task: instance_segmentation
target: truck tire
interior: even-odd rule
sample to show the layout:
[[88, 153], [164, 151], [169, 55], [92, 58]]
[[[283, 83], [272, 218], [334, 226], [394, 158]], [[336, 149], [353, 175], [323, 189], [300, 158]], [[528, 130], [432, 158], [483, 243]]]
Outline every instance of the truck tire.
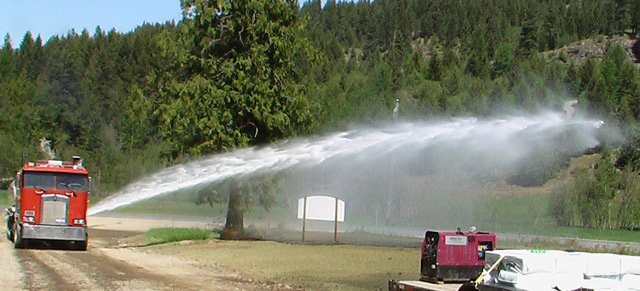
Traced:
[[21, 234], [22, 230], [19, 224], [15, 223], [14, 222], [13, 235], [14, 248], [19, 249], [24, 248], [25, 246], [25, 242], [23, 238], [22, 240]]
[[76, 241], [74, 242], [75, 250], [80, 251], [86, 251], [88, 249], [88, 245], [87, 241]]
[[13, 242], [14, 240], [14, 229], [13, 231], [14, 218], [13, 216], [9, 216], [7, 219], [7, 231], [6, 236], [9, 241]]
[[73, 245], [74, 249], [74, 250], [81, 251], [87, 251], [88, 249], [88, 244], [89, 240], [88, 238], [88, 234], [87, 234], [84, 241], [74, 241]]

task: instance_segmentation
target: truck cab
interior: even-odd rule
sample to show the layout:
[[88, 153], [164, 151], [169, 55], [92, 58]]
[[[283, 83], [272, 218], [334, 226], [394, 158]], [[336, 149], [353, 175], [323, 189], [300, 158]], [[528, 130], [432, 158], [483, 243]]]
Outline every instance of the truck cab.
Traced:
[[14, 206], [6, 210], [9, 217], [7, 223], [7, 235], [17, 249], [26, 247], [29, 242], [34, 240], [55, 241], [67, 241], [73, 249], [86, 250], [88, 243], [86, 213], [89, 201], [90, 181], [88, 172], [82, 164], [82, 159], [75, 157], [72, 162], [53, 160], [31, 162], [24, 165], [17, 174], [15, 179], [10, 188], [13, 193]]

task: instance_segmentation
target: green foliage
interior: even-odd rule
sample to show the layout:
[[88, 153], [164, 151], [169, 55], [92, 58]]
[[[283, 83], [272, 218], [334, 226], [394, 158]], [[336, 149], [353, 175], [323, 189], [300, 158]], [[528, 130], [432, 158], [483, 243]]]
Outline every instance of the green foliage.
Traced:
[[242, 193], [239, 208], [242, 212], [251, 211], [255, 205], [261, 205], [267, 211], [274, 205], [276, 196], [282, 185], [282, 176], [273, 174], [266, 174], [258, 176], [246, 177], [242, 179], [229, 179], [219, 183], [215, 183], [199, 187], [195, 190], [198, 194], [196, 204], [208, 204], [212, 206], [229, 201], [229, 197], [235, 192]]
[[618, 198], [619, 204], [617, 205], [618, 209], [616, 217], [616, 228], [636, 230], [640, 227], [640, 177], [638, 171], [632, 171], [631, 168], [626, 168], [621, 178], [621, 190], [618, 194]]
[[607, 151], [604, 156], [588, 168], [581, 169], [575, 175], [575, 181], [558, 185], [553, 191], [549, 203], [549, 213], [553, 218], [557, 225], [566, 226], [578, 226], [603, 229], [637, 229], [640, 225], [640, 173], [630, 165], [625, 166], [623, 170], [617, 169], [615, 161], [619, 154], [614, 151]]
[[[434, 111], [433, 102], [417, 103], [407, 99], [411, 116], [422, 116], [439, 112], [455, 115], [470, 113], [480, 115], [499, 109], [523, 106], [527, 109], [536, 109], [541, 106], [557, 106], [565, 97], [556, 93], [567, 88], [577, 88], [573, 93], [582, 98], [586, 107], [616, 119], [628, 120], [638, 108], [635, 95], [625, 92], [636, 90], [638, 79], [620, 84], [621, 67], [631, 67], [628, 61], [620, 63], [615, 47], [609, 48], [606, 58], [616, 59], [613, 66], [593, 60], [579, 68], [578, 78], [566, 75], [574, 68], [567, 68], [569, 60], [545, 59], [538, 56], [539, 51], [547, 50], [598, 34], [621, 32], [631, 24], [632, 3], [625, 1], [590, 2], [583, 5], [580, 1], [555, 2], [500, 1], [495, 0], [484, 3], [451, 1], [372, 1], [328, 3], [323, 9], [318, 1], [306, 2], [300, 11], [311, 19], [308, 28], [313, 28], [312, 43], [328, 52], [321, 67], [315, 70], [320, 94], [310, 94], [309, 98], [321, 105], [321, 126], [342, 121], [377, 122], [389, 117], [379, 115], [386, 112], [374, 107], [393, 106], [389, 101], [398, 96], [424, 96], [421, 89], [426, 81], [436, 81], [444, 91]], [[362, 102], [343, 97], [349, 89], [335, 83], [356, 72], [369, 76], [373, 107], [362, 107]], [[363, 62], [349, 62], [347, 74], [341, 64], [357, 49], [363, 49]], [[406, 61], [420, 54], [429, 62], [424, 69], [414, 61]], [[333, 117], [340, 117], [345, 108], [357, 108], [348, 118], [337, 121]], [[628, 70], [626, 80], [630, 80], [637, 70]], [[398, 50], [402, 43], [413, 50]], [[325, 99], [334, 97], [341, 101], [333, 103]], [[416, 72], [421, 72], [426, 78], [416, 78]], [[487, 92], [492, 96], [477, 97]], [[407, 35], [411, 36], [409, 42], [405, 43]], [[610, 15], [622, 16], [619, 20]], [[478, 77], [484, 84], [473, 79]]]
[[162, 96], [165, 100], [156, 113], [161, 119], [160, 130], [172, 146], [172, 155], [188, 154], [194, 156], [225, 150], [233, 147], [272, 141], [283, 137], [305, 132], [312, 126], [311, 112], [302, 95], [303, 88], [292, 79], [295, 75], [294, 56], [299, 52], [311, 52], [305, 38], [298, 37], [304, 23], [298, 18], [296, 1], [182, 1], [183, 12], [186, 16], [179, 25], [179, 32], [175, 41], [167, 44], [170, 58], [177, 60], [173, 66], [177, 69], [177, 78], [165, 79], [164, 88], [168, 91]]
[[576, 177], [576, 186], [575, 199], [577, 211], [582, 226], [603, 228], [612, 228], [614, 225], [612, 219], [608, 215], [608, 210], [616, 195], [619, 181], [619, 175], [615, 168], [611, 156], [599, 160], [592, 169], [585, 170]]
[[563, 183], [563, 184], [554, 188], [550, 195], [548, 211], [550, 216], [554, 219], [555, 223], [560, 226], [569, 226], [573, 225], [574, 211], [574, 203], [572, 200], [575, 195], [574, 192], [574, 185], [570, 183]]
[[514, 64], [515, 48], [512, 44], [508, 43], [500, 43], [497, 48], [495, 54], [495, 60], [493, 64], [492, 71], [492, 77], [494, 78], [502, 76], [511, 72]]
[[[603, 59], [591, 58], [577, 66], [566, 54], [539, 54], [595, 35], [638, 34], [638, 1], [545, 1], [501, 0], [479, 1], [420, 0], [332, 1], [306, 1], [301, 8], [297, 1], [231, 0], [185, 0], [181, 3], [185, 17], [180, 22], [141, 26], [126, 35], [97, 28], [92, 35], [86, 30], [52, 38], [45, 43], [30, 33], [18, 37], [15, 48], [7, 34], [0, 52], [0, 175], [10, 177], [17, 171], [23, 152], [29, 160], [44, 158], [37, 145], [41, 138], [50, 139], [60, 160], [81, 154], [93, 176], [100, 176], [102, 192], [106, 194], [166, 164], [238, 147], [268, 143], [293, 136], [345, 127], [349, 123], [383, 123], [391, 120], [395, 98], [401, 99], [401, 118], [411, 119], [438, 116], [487, 115], [497, 110], [536, 110], [542, 107], [558, 107], [567, 97], [580, 99], [580, 106], [614, 123], [636, 127], [640, 118], [640, 71], [627, 59], [626, 48], [609, 45]], [[634, 178], [616, 176], [608, 163], [577, 177], [582, 183], [570, 189], [572, 193], [589, 193], [599, 200], [591, 205], [575, 196], [558, 195], [556, 205], [574, 204], [573, 211], [552, 210], [562, 223], [630, 228], [637, 211], [620, 201], [633, 201]], [[574, 153], [561, 152], [547, 160], [522, 161], [531, 167], [514, 170], [513, 182], [522, 185], [541, 185]], [[640, 161], [638, 132], [628, 129], [629, 142], [615, 165], [625, 173], [636, 172]], [[249, 194], [243, 204], [269, 204], [273, 196], [257, 196]], [[580, 217], [576, 203], [583, 203], [585, 215]], [[240, 186], [238, 191], [252, 193], [259, 190]], [[608, 180], [616, 180], [620, 191], [611, 196], [616, 184]], [[638, 56], [637, 41], [632, 50]], [[228, 202], [222, 198], [209, 203]], [[612, 212], [604, 217], [599, 211]]]
[[[30, 34], [26, 34], [19, 49], [13, 50], [7, 37], [0, 53], [0, 100], [0, 105], [8, 114], [3, 114], [0, 128], [3, 139], [0, 145], [4, 152], [0, 157], [0, 169], [2, 177], [11, 177], [19, 167], [22, 154], [29, 160], [46, 158], [39, 150], [39, 139], [46, 138], [51, 140], [57, 159], [70, 159], [74, 155], [82, 155], [90, 171], [96, 178], [100, 177], [104, 191], [118, 188], [158, 166], [162, 161], [157, 156], [143, 164], [148, 168], [141, 170], [137, 164], [127, 166], [130, 161], [138, 161], [138, 153], [121, 152], [121, 128], [128, 125], [123, 119], [123, 106], [128, 104], [129, 89], [124, 84], [137, 84], [138, 88], [144, 85], [144, 78], [151, 66], [149, 61], [155, 52], [151, 38], [161, 30], [161, 25], [153, 26], [148, 25], [140, 27], [129, 35], [116, 34], [114, 30], [106, 34], [98, 28], [92, 39], [85, 30], [80, 36], [73, 31], [63, 37], [52, 37], [44, 46], [39, 39], [33, 40]], [[137, 143], [137, 150], [155, 148], [159, 143]], [[138, 46], [132, 45], [132, 41], [147, 44]], [[119, 171], [123, 169], [135, 169], [135, 171]]]

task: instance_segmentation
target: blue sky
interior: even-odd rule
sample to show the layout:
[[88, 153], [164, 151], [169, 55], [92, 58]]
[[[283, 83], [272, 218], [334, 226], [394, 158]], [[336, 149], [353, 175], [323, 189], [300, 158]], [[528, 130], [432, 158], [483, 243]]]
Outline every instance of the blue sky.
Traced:
[[83, 0], [0, 0], [0, 47], [7, 33], [9, 33], [14, 47], [18, 47], [27, 31], [31, 31], [34, 38], [39, 34], [45, 43], [53, 35], [65, 36], [72, 28], [79, 33], [86, 28], [92, 36], [97, 26], [101, 27], [103, 31], [108, 31], [114, 28], [118, 32], [126, 33], [131, 31], [145, 22], [150, 23], [162, 23], [172, 20], [178, 21], [182, 18], [179, 0], [99, 0], [95, 1]]

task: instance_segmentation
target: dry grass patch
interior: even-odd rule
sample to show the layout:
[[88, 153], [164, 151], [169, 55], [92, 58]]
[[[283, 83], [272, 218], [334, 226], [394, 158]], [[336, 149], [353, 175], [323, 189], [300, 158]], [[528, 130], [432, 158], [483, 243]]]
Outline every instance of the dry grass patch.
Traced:
[[149, 247], [152, 251], [196, 260], [206, 264], [215, 264], [227, 269], [240, 272], [245, 280], [251, 279], [264, 282], [282, 284], [306, 290], [386, 290], [388, 279], [416, 280], [419, 276], [419, 258], [420, 250], [416, 248], [397, 248], [345, 245], [317, 245], [280, 243], [271, 241], [231, 241], [211, 240], [190, 245], [182, 246], [174, 243]]

